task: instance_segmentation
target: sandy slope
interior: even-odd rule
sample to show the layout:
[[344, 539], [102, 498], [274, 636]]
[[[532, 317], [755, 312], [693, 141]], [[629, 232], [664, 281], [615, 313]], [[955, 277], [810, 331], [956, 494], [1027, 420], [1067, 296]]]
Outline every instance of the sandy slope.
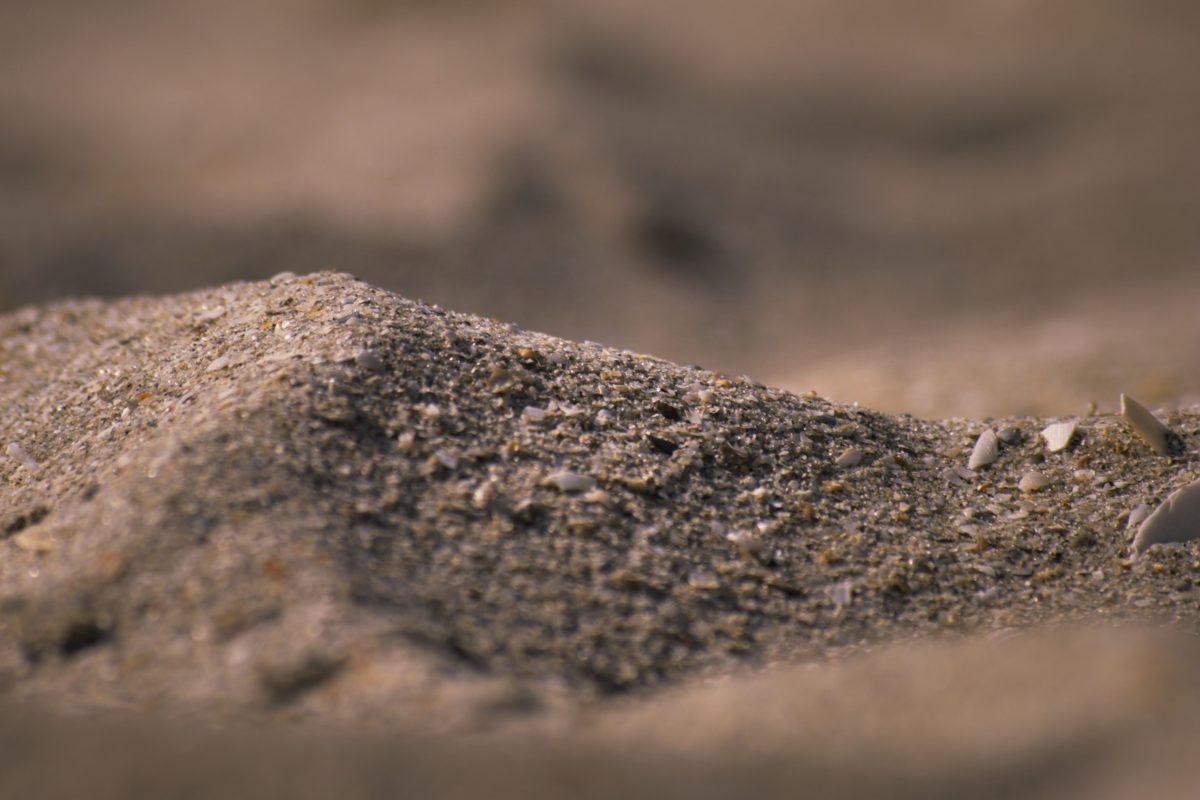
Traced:
[[[118, 708], [191, 721], [155, 745], [171, 753], [173, 735], [230, 768], [211, 778], [249, 791], [273, 759], [298, 759], [331, 781], [353, 771], [365, 794], [374, 781], [419, 780], [450, 797], [460, 779], [553, 796], [566, 782], [584, 781], [599, 797], [653, 784], [720, 795], [734, 783], [790, 796], [796, 780], [852, 789], [943, 793], [1018, 785], [1049, 794], [1065, 785], [1083, 796], [1115, 774], [1133, 780], [1189, 721], [1197, 692], [1189, 664], [1197, 607], [1196, 544], [1161, 548], [1129, 560], [1127, 514], [1198, 477], [1194, 451], [1200, 416], [1187, 410], [1166, 418], [1180, 438], [1174, 458], [1157, 457], [1115, 417], [1085, 417], [1069, 450], [1051, 454], [1038, 435], [1046, 419], [1018, 418], [988, 423], [1004, 435], [997, 462], [972, 474], [964, 466], [984, 423], [889, 416], [411, 302], [340, 274], [319, 273], [166, 298], [56, 304], [0, 317], [0, 440], [17, 445], [0, 467], [0, 675], [10, 697], [57, 711]], [[5, 781], [39, 780], [60, 748], [112, 747], [114, 793], [142, 776], [98, 721], [67, 732], [50, 720], [30, 760], [6, 748]], [[375, 755], [405, 729], [437, 733], [426, 768]], [[207, 738], [210, 721], [268, 726], [261, 757]], [[1107, 625], [1116, 620], [1166, 626], [1161, 637], [1114, 631], [1008, 639], [1023, 628]], [[348, 761], [307, 761], [306, 747], [353, 751]], [[1032, 469], [1049, 479], [1039, 492], [1022, 493], [1016, 482]], [[293, 741], [283, 724], [334, 738]], [[146, 778], [166, 782], [195, 768], [184, 765]], [[1179, 763], [1156, 782], [1188, 778], [1186, 762]], [[475, 778], [457, 774], [462, 759], [483, 765]], [[343, 742], [334, 729], [376, 734]], [[906, 640], [948, 640], [909, 650]]]

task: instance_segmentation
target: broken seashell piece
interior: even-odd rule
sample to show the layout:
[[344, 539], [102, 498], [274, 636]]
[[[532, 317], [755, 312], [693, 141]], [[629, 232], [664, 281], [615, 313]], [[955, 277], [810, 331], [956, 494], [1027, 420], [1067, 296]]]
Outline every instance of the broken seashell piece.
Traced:
[[977, 439], [969, 459], [968, 466], [969, 470], [976, 470], [982, 467], [987, 466], [995, 462], [998, 456], [998, 439], [995, 431], [988, 427]]
[[1169, 442], [1170, 430], [1151, 412], [1131, 397], [1121, 393], [1120, 397], [1121, 407], [1121, 414], [1130, 425], [1147, 443], [1156, 454], [1164, 456], [1170, 455], [1170, 449]]
[[1048, 452], [1060, 452], [1068, 447], [1077, 429], [1077, 421], [1072, 421], [1055, 423], [1046, 427], [1041, 434], [1047, 445]]
[[858, 465], [863, 461], [865, 454], [859, 448], [851, 447], [845, 450], [836, 458], [835, 463], [839, 468], [848, 469]]
[[1138, 555], [1154, 544], [1182, 542], [1200, 538], [1200, 480], [1179, 489], [1170, 494], [1166, 499], [1140, 526], [1132, 544], [1134, 555]]
[[1047, 486], [1051, 483], [1051, 479], [1039, 471], [1035, 470], [1029, 470], [1023, 474], [1019, 481], [1018, 487], [1022, 493], [1031, 493], [1036, 492]]

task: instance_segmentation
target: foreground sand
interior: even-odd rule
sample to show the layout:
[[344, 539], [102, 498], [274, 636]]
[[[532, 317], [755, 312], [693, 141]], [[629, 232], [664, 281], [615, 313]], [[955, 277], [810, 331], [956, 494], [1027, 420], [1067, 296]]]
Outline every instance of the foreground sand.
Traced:
[[[1191, 775], [1178, 750], [1194, 739], [1197, 546], [1156, 547], [1131, 560], [1127, 516], [1199, 477], [1193, 452], [1200, 414], [1184, 410], [1165, 419], [1179, 436], [1174, 457], [1157, 456], [1114, 415], [1086, 417], [1067, 451], [1048, 453], [1040, 419], [928, 422], [843, 406], [633, 354], [568, 342], [420, 304], [329, 272], [169, 298], [59, 304], [0, 317], [0, 437], [0, 678], [13, 705], [1, 725], [4, 793], [44, 782], [68, 760], [97, 797], [187, 779], [200, 794], [224, 791], [291, 796], [336, 784], [365, 795], [394, 784], [449, 797], [468, 790], [531, 796], [754, 792], [794, 797], [797, 786], [921, 795], [1105, 796], [1180, 788]], [[1003, 434], [997, 461], [974, 472], [965, 467], [975, 439], [988, 426]], [[1032, 470], [1047, 480], [1032, 493], [1017, 485]], [[47, 712], [87, 712], [83, 723], [45, 717]]]

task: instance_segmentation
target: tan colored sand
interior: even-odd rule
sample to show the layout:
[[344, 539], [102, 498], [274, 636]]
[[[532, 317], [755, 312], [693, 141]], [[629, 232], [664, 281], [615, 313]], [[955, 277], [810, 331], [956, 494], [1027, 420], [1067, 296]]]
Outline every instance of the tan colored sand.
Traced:
[[[1002, 442], [996, 462], [973, 473], [965, 465], [983, 423], [894, 417], [418, 304], [338, 274], [318, 273], [167, 298], [60, 304], [0, 318], [2, 438], [10, 452], [0, 467], [0, 673], [9, 697], [61, 714], [115, 709], [160, 715], [146, 724], [205, 740], [210, 723], [267, 725], [265, 759], [299, 757], [283, 727], [377, 733], [346, 745], [367, 754], [407, 729], [439, 736], [430, 746], [441, 767], [415, 773], [443, 793], [463, 788], [450, 765], [477, 756], [530, 792], [553, 793], [559, 764], [605, 797], [630, 789], [629, 774], [682, 789], [744, 785], [775, 793], [796, 779], [869, 792], [893, 785], [944, 794], [963, 785], [1089, 786], [1118, 768], [1110, 754], [1132, 752], [1119, 774], [1133, 776], [1190, 721], [1190, 652], [1197, 606], [1197, 543], [1159, 547], [1131, 560], [1127, 515], [1197, 477], [1193, 445], [1200, 419], [1192, 410], [1165, 417], [1179, 439], [1173, 458], [1158, 457], [1116, 416], [1081, 418], [1070, 448], [1050, 453], [1038, 433], [1047, 419], [991, 420]], [[262, 780], [240, 751], [209, 742], [211, 758], [240, 765], [229, 781]], [[394, 780], [401, 766], [363, 754], [365, 775]], [[115, 754], [117, 790], [141, 774]], [[1036, 493], [1017, 488], [1030, 468], [1050, 478]], [[3, 770], [14, 781], [37, 775], [38, 759]], [[1165, 631], [1154, 635], [1110, 629], [1118, 621]], [[84, 725], [76, 748], [105, 733]], [[1049, 625], [1066, 632], [1010, 638]], [[1183, 780], [1184, 767], [1153, 780]]]

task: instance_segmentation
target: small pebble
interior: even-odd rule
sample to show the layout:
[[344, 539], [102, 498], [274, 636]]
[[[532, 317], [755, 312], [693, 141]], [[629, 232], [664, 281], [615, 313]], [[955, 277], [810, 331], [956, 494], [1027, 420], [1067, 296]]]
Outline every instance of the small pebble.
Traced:
[[43, 529], [35, 527], [27, 529], [13, 536], [12, 540], [17, 547], [27, 552], [41, 555], [53, 552], [57, 546], [55, 540]]
[[371, 372], [380, 373], [386, 371], [386, 365], [380, 356], [375, 352], [371, 350], [361, 350], [355, 357], [355, 363], [359, 366]]
[[557, 471], [548, 475], [543, 481], [543, 485], [552, 486], [563, 492], [572, 493], [581, 493], [595, 488], [597, 484], [596, 480], [592, 477], [568, 471]]
[[547, 413], [546, 409], [535, 406], [527, 406], [522, 411], [522, 417], [531, 421], [541, 421], [546, 417]]
[[1072, 421], [1050, 424], [1040, 434], [1046, 442], [1049, 452], [1059, 452], [1067, 448], [1071, 442], [1077, 430], [1077, 421]]
[[763, 553], [765, 545], [760, 537], [752, 533], [738, 530], [729, 532], [726, 537], [738, 550], [740, 555], [746, 559], [753, 559], [758, 557]]
[[853, 586], [850, 581], [843, 581], [827, 587], [826, 592], [834, 604], [837, 610], [840, 611], [851, 603]]
[[220, 356], [211, 362], [206, 369], [206, 372], [215, 372], [225, 368], [225, 367], [229, 365], [230, 359], [226, 356]]
[[37, 461], [30, 456], [19, 443], [12, 442], [7, 445], [5, 452], [11, 458], [20, 462], [29, 471], [36, 471], [40, 466]]
[[998, 441], [996, 433], [989, 427], [977, 439], [969, 459], [968, 466], [969, 470], [976, 470], [994, 463], [998, 456]]
[[997, 435], [1000, 441], [1008, 445], [1015, 445], [1020, 443], [1023, 438], [1023, 434], [1019, 428], [1011, 427], [1007, 427], [1000, 430]]

